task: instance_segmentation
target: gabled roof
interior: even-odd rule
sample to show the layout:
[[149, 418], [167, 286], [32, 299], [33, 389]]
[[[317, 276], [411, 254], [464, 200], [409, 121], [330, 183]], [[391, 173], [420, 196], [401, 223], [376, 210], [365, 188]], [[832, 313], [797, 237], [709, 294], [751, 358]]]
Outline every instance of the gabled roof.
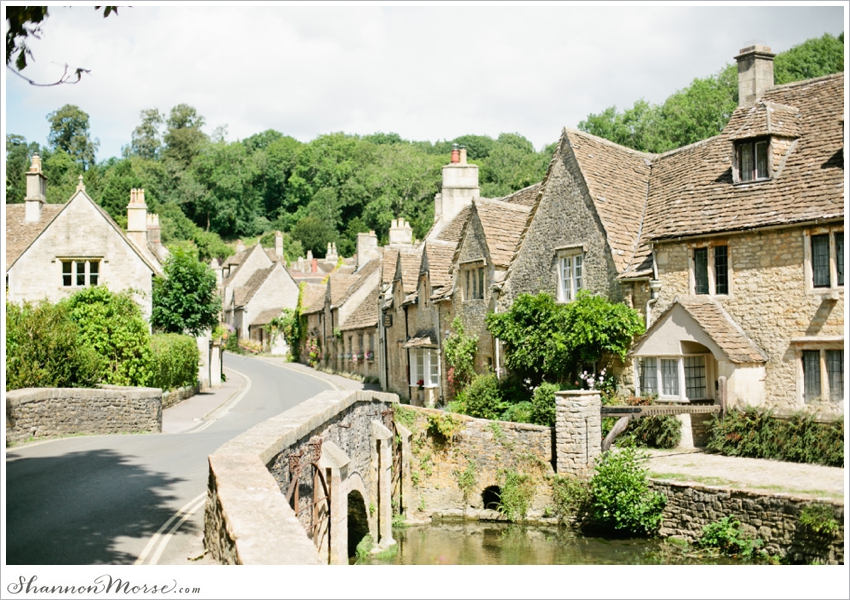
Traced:
[[635, 151], [580, 131], [565, 129], [566, 146], [571, 150], [580, 169], [588, 191], [606, 234], [613, 261], [618, 272], [622, 272], [633, 262], [641, 231], [641, 223], [650, 183], [651, 161], [655, 155]]
[[341, 306], [358, 290], [362, 288], [373, 274], [379, 269], [380, 265], [379, 261], [373, 260], [366, 263], [357, 271], [353, 275], [355, 279], [338, 301], [332, 303], [333, 308]]
[[661, 313], [646, 333], [636, 341], [632, 353], [639, 348], [644, 341], [650, 337], [665, 324], [665, 317], [673, 311], [677, 306], [681, 306], [699, 326], [717, 345], [733, 363], [762, 363], [767, 362], [768, 356], [744, 331], [732, 317], [716, 302], [708, 296], [678, 296], [665, 311]]
[[321, 302], [320, 309], [323, 308], [326, 291], [326, 285], [317, 283], [304, 282], [301, 300], [302, 314], [305, 314], [312, 306], [316, 301]]
[[[257, 244], [235, 255], [230, 257], [225, 261], [225, 265], [231, 264], [231, 271], [228, 277], [224, 280], [222, 285], [226, 287], [230, 285], [252, 252], [258, 251], [266, 254], [260, 246], [261, 245]], [[231, 259], [234, 259], [231, 263]]]
[[281, 315], [284, 309], [280, 308], [275, 308], [263, 311], [258, 314], [256, 318], [252, 320], [251, 325], [265, 325], [271, 322], [275, 318]]
[[315, 296], [309, 304], [305, 302], [306, 308], [302, 312], [303, 315], [319, 313], [323, 311], [325, 307], [327, 288], [327, 284], [319, 284], [321, 287], [320, 295]]
[[[756, 106], [738, 107], [720, 135], [700, 143], [662, 155], [654, 162], [643, 242], [688, 236], [745, 230], [751, 228], [844, 218], [843, 127], [841, 123], [844, 113], [844, 74], [838, 74], [775, 87], [765, 91]], [[785, 152], [784, 160], [771, 179], [743, 184], [733, 184], [731, 170], [734, 137], [752, 116], [768, 106], [796, 107], [799, 112], [799, 137]], [[782, 109], [786, 116], [791, 109]]]
[[269, 267], [255, 271], [248, 280], [245, 285], [238, 287], [234, 292], [234, 306], [245, 306], [252, 299], [254, 295], [277, 265], [273, 265]]
[[340, 330], [344, 331], [368, 328], [373, 328], [377, 326], [379, 310], [378, 307], [378, 300], [380, 289], [380, 285], [376, 282], [372, 290], [369, 294], [349, 316], [344, 323], [340, 326]]
[[25, 204], [21, 204], [4, 204], [5, 214], [5, 226], [6, 236], [5, 240], [6, 266], [7, 271], [18, 258], [63, 209], [65, 204], [43, 204], [40, 221], [28, 224], [25, 220]]
[[478, 217], [483, 229], [490, 258], [494, 266], [507, 268], [516, 250], [520, 235], [527, 219], [530, 208], [524, 205], [508, 203], [496, 200], [475, 199], [473, 203], [473, 211]]
[[420, 274], [427, 272], [432, 290], [432, 299], [434, 296], [434, 292], [451, 283], [450, 269], [457, 244], [440, 240], [433, 240], [425, 243], [421, 261]]
[[471, 209], [471, 205], [465, 205], [452, 220], [439, 234], [436, 239], [452, 242], [458, 242], [460, 239], [463, 227], [467, 220]]
[[424, 246], [420, 245], [416, 247], [400, 249], [397, 260], [394, 281], [400, 278], [402, 282], [402, 291], [405, 296], [413, 293], [417, 290], [419, 270], [421, 262], [421, 256]]
[[[19, 219], [18, 224], [23, 226], [24, 231], [19, 234], [13, 232], [12, 237], [18, 238], [14, 249], [21, 248], [14, 260], [9, 259], [9, 251], [7, 247], [7, 271], [27, 249], [59, 216], [63, 211], [75, 201], [77, 197], [82, 197], [91, 204], [94, 208], [154, 274], [162, 275], [163, 271], [161, 266], [154, 256], [149, 257], [143, 249], [137, 247], [111, 216], [86, 193], [84, 188], [80, 187], [65, 204], [57, 205], [43, 204], [42, 209], [42, 217], [37, 224], [25, 224], [25, 204], [19, 205], [6, 205], [6, 224], [7, 241], [9, 239], [10, 225], [14, 227], [14, 223], [10, 223], [8, 208], [12, 207], [21, 206], [23, 210], [12, 210], [13, 217]], [[48, 207], [59, 207], [58, 211], [52, 208], [45, 214], [44, 209]], [[33, 235], [26, 244], [20, 247], [29, 235]]]
[[505, 202], [530, 207], [535, 203], [538, 195], [542, 188], [542, 182], [537, 183], [522, 189], [507, 196], [497, 199]]
[[382, 253], [381, 262], [381, 283], [385, 285], [391, 283], [394, 278], [396, 265], [399, 249], [386, 247]]
[[328, 286], [328, 290], [331, 308], [337, 308], [346, 296], [349, 289], [358, 280], [358, 276], [354, 274], [350, 274], [337, 271], [329, 275]]
[[799, 137], [801, 130], [801, 115], [797, 108], [780, 104], [759, 100], [746, 111], [742, 110], [737, 111], [733, 114], [734, 120], [730, 118], [729, 135], [730, 139], [736, 140], [771, 135], [793, 138]]

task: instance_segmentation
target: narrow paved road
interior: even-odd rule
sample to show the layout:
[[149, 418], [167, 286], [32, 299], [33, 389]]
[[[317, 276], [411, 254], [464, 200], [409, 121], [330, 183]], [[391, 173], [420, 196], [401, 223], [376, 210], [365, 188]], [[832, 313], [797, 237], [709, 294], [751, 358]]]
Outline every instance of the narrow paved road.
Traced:
[[[230, 408], [213, 421], [202, 422], [185, 433], [78, 437], [8, 448], [5, 467], [6, 487], [6, 564], [187, 564], [187, 559], [201, 554], [200, 537], [203, 525], [203, 503], [200, 496], [205, 493], [208, 475], [207, 456], [227, 441], [251, 427], [333, 386], [325, 380], [256, 359], [227, 354], [224, 367], [245, 375], [247, 392]], [[172, 536], [163, 536], [179, 524]]]

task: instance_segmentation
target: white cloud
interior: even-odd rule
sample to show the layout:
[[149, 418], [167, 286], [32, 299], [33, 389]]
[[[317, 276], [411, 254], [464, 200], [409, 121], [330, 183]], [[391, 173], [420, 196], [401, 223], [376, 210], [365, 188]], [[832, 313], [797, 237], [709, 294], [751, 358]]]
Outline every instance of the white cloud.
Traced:
[[719, 71], [747, 43], [757, 38], [778, 52], [827, 32], [837, 35], [844, 29], [843, 7], [699, 6], [352, 6], [140, 6], [123, 8], [105, 20], [90, 7], [51, 7], [42, 39], [31, 44], [36, 60], [24, 73], [42, 82], [56, 76], [57, 63], [90, 68], [93, 73], [77, 85], [35, 89], [7, 73], [6, 130], [44, 144], [47, 132], [46, 114], [66, 103], [77, 104], [90, 114], [93, 134], [101, 139], [100, 159], [118, 154], [139, 121], [139, 110], [154, 106], [165, 112], [178, 103], [189, 103], [205, 116], [208, 130], [227, 123], [231, 140], [272, 128], [306, 141], [331, 130], [362, 134], [392, 130], [409, 139], [445, 139], [468, 133], [496, 135], [503, 131], [523, 133], [538, 147], [557, 139], [562, 126], [575, 126], [583, 117], [612, 105], [629, 106], [640, 97], [657, 103], [693, 80]]

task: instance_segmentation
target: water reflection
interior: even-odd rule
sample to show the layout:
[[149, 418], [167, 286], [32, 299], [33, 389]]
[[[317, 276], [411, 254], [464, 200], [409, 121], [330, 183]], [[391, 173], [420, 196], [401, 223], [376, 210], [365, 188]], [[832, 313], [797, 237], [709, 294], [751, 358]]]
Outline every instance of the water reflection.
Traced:
[[633, 539], [609, 539], [583, 536], [565, 528], [521, 526], [513, 524], [468, 522], [455, 524], [436, 524], [431, 526], [394, 530], [393, 537], [398, 541], [398, 552], [391, 558], [383, 559], [371, 558], [368, 564], [435, 565], [494, 565], [547, 564], [556, 565], [587, 564], [604, 565], [627, 564], [742, 564], [738, 561], [724, 557], [701, 557], [661, 540]]

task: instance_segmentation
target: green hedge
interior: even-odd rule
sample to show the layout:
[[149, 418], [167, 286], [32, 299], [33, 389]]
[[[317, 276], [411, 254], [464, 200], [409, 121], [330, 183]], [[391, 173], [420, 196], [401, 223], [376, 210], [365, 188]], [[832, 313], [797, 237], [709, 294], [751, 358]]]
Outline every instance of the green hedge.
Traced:
[[193, 386], [197, 384], [198, 366], [200, 355], [195, 338], [185, 335], [169, 333], [170, 334], [156, 334], [151, 337], [152, 361], [152, 379], [148, 385], [166, 390], [187, 386]]
[[769, 410], [748, 407], [743, 410], [730, 410], [724, 419], [716, 417], [712, 423], [710, 440], [707, 446], [708, 450], [732, 456], [763, 458], [794, 462], [821, 464], [829, 466], [844, 467], [844, 423], [842, 419], [827, 423], [816, 422], [813, 415], [798, 413], [789, 418], [778, 418]]

